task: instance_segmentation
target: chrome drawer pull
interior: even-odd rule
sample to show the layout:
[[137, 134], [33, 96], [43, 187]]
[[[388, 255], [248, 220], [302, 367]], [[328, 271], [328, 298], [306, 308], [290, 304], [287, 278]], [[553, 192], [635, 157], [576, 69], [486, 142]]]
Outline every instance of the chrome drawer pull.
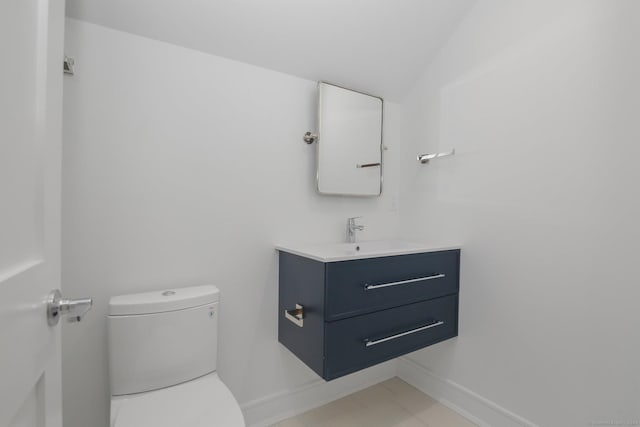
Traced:
[[429, 329], [435, 327], [439, 326], [444, 325], [444, 321], [436, 321], [434, 323], [414, 329], [401, 333], [384, 338], [376, 340], [372, 340], [366, 339], [364, 340], [366, 348], [368, 347], [399, 338], [408, 335]]
[[440, 273], [438, 274], [412, 279], [400, 281], [385, 283], [377, 285], [365, 284], [365, 290], [371, 290], [381, 288], [394, 286], [411, 283], [428, 280], [444, 278], [446, 274]]
[[301, 304], [296, 304], [296, 308], [292, 310], [284, 310], [285, 318], [289, 320], [299, 327], [304, 327], [304, 308]]

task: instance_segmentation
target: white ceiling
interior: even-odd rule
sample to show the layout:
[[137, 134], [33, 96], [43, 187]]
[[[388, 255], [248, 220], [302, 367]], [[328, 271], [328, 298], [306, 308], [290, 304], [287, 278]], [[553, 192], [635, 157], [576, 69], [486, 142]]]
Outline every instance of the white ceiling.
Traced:
[[461, 18], [476, 0], [67, 0], [67, 15], [74, 18], [283, 72], [313, 80], [324, 80], [361, 90], [397, 101], [407, 92], [442, 44], [446, 41]]

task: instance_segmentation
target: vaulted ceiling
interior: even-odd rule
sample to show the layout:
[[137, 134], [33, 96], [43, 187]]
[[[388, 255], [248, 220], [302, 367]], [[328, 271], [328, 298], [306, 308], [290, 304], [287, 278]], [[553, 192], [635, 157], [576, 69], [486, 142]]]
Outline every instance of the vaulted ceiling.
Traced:
[[398, 101], [410, 88], [476, 0], [67, 0], [67, 16], [123, 31], [314, 80], [326, 80]]

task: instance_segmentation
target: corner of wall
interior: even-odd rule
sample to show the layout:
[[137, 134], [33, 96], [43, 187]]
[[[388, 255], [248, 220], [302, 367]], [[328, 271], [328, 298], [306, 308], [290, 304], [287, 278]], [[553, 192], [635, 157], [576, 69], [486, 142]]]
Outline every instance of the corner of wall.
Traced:
[[439, 402], [465, 417], [480, 427], [538, 427], [536, 424], [516, 414], [467, 388], [448, 379], [440, 377], [427, 368], [407, 357], [402, 357], [396, 360], [396, 376], [415, 387]]

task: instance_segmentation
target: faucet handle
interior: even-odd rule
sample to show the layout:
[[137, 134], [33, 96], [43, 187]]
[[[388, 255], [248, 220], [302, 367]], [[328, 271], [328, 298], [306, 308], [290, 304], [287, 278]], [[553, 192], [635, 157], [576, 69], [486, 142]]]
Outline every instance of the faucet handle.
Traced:
[[364, 226], [360, 225], [356, 225], [356, 224], [355, 220], [363, 217], [361, 216], [358, 216], [354, 217], [349, 217], [347, 220], [347, 226], [348, 230], [350, 233], [354, 230], [363, 230]]

